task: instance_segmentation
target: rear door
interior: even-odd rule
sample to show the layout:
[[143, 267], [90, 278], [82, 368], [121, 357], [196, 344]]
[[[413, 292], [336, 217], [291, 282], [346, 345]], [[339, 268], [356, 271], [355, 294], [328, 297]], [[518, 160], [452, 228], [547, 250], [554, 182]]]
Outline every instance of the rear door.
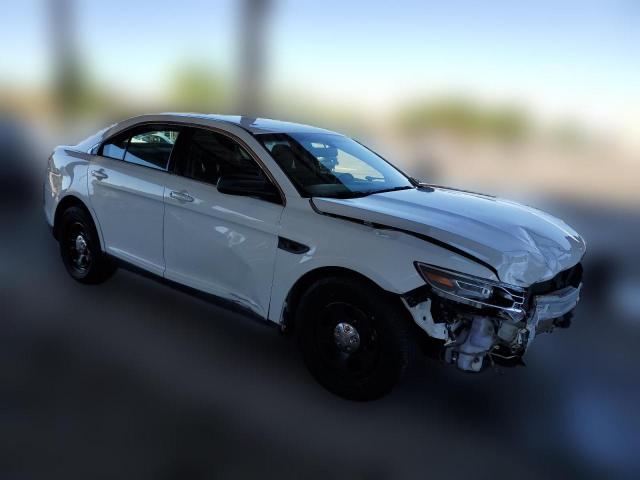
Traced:
[[268, 312], [280, 219], [283, 209], [283, 199], [269, 201], [251, 196], [225, 194], [218, 191], [216, 185], [221, 177], [227, 175], [265, 175], [263, 171], [247, 148], [226, 133], [193, 127], [184, 133], [177, 150], [174, 175], [170, 175], [165, 193], [165, 209], [164, 243], [166, 266], [165, 276], [172, 280], [237, 302], [266, 318]]
[[179, 127], [156, 124], [137, 128], [106, 141], [93, 159], [89, 168], [89, 192], [91, 204], [96, 213], [107, 253], [159, 275], [164, 273], [163, 243], [164, 193], [170, 156], [180, 131]]

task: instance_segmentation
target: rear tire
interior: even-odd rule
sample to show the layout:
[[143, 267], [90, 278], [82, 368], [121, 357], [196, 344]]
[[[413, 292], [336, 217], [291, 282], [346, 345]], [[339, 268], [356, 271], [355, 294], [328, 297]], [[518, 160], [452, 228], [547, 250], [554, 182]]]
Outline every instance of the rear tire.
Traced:
[[60, 219], [58, 238], [62, 260], [69, 274], [80, 283], [89, 284], [97, 284], [105, 281], [114, 273], [115, 268], [106, 255], [102, 252], [97, 231], [90, 215], [82, 208], [74, 206], [65, 210]]
[[390, 392], [402, 377], [414, 356], [415, 349], [408, 322], [398, 302], [391, 295], [368, 283], [354, 278], [335, 277], [320, 280], [313, 284], [301, 298], [296, 314], [296, 331], [304, 360], [311, 373], [319, 383], [335, 394], [348, 399], [362, 401], [377, 399]]

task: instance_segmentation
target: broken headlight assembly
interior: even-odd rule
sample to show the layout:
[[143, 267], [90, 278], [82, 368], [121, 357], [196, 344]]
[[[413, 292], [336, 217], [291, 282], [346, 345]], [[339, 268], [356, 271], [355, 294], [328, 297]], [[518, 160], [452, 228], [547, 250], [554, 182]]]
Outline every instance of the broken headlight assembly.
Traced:
[[415, 266], [422, 277], [435, 294], [444, 298], [478, 308], [484, 308], [488, 307], [498, 309], [499, 312], [504, 314], [510, 319], [517, 322], [523, 320], [527, 314], [524, 308], [526, 293], [524, 289], [500, 283], [488, 281], [480, 278], [444, 269], [415, 261]]

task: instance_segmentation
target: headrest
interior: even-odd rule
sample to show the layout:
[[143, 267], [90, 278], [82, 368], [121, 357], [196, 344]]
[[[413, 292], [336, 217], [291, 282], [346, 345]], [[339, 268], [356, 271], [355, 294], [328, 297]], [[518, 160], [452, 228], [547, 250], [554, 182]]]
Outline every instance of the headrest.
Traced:
[[274, 158], [279, 165], [284, 168], [295, 168], [296, 155], [289, 145], [285, 144], [277, 144], [272, 148], [271, 153]]
[[338, 150], [336, 147], [330, 146], [319, 147], [307, 146], [307, 150], [315, 156], [318, 157], [329, 158], [338, 156]]

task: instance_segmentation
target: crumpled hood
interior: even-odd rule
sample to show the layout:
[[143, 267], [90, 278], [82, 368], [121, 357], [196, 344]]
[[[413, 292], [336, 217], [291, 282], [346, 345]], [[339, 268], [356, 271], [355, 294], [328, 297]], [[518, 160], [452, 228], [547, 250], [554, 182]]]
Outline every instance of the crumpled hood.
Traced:
[[584, 255], [586, 247], [584, 240], [572, 229], [562, 221], [542, 211], [510, 201], [489, 196], [439, 187], [432, 187], [375, 194], [360, 198], [344, 199], [314, 198], [312, 203], [321, 212], [384, 225], [428, 236], [465, 252], [492, 266], [498, 273], [500, 281], [523, 287], [552, 278], [558, 273], [577, 264]]

